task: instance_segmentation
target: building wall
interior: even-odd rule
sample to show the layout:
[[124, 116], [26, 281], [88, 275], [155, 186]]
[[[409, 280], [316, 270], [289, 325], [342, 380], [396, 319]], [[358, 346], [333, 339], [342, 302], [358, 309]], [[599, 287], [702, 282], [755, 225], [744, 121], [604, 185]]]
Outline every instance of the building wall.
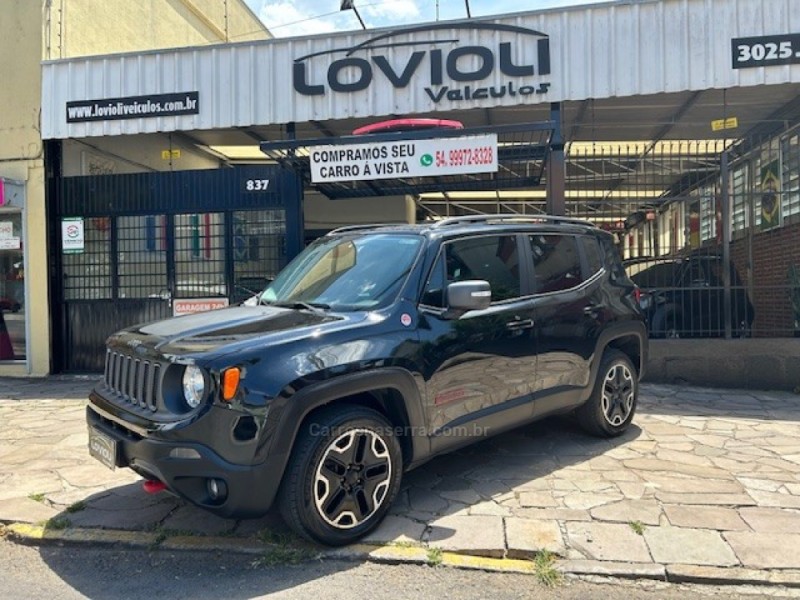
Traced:
[[[23, 213], [24, 245], [27, 251], [26, 279], [27, 299], [25, 310], [28, 328], [27, 343], [27, 354], [31, 372], [46, 373], [49, 367], [49, 326], [46, 236], [45, 221], [43, 146], [40, 133], [41, 73], [40, 60], [42, 55], [41, 18], [41, 2], [13, 2], [5, 4], [0, 22], [0, 55], [11, 68], [3, 69], [3, 82], [0, 91], [0, 176], [22, 182], [25, 187], [25, 208]], [[24, 363], [8, 363], [2, 366], [0, 374], [23, 375], [29, 370]], [[40, 327], [32, 327], [33, 323], [45, 324]]]
[[413, 198], [404, 196], [345, 199], [330, 200], [316, 192], [306, 192], [304, 199], [304, 224], [306, 232], [326, 232], [336, 228], [348, 225], [382, 223], [414, 223], [415, 208]]
[[752, 289], [751, 298], [755, 311], [753, 330], [755, 336], [763, 335], [770, 336], [770, 332], [792, 330], [794, 320], [790, 297], [789, 276], [790, 265], [800, 270], [800, 222], [768, 231], [755, 234], [752, 239], [752, 268], [746, 269], [749, 263], [748, 248], [749, 241], [746, 237], [732, 242], [731, 249], [731, 257], [739, 272], [743, 277], [748, 273], [752, 278]]
[[135, 2], [128, 0], [46, 0], [44, 4], [44, 59], [50, 59], [188, 46], [198, 46], [229, 41], [242, 41], [264, 39], [271, 37], [263, 25], [241, 0], [139, 0]]

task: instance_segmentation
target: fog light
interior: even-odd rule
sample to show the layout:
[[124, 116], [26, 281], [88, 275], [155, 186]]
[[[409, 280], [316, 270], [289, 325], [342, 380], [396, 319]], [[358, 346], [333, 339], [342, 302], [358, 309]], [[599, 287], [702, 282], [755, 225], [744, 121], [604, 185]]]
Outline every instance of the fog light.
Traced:
[[213, 478], [207, 479], [207, 490], [211, 500], [214, 501], [221, 501], [225, 499], [227, 495], [227, 484], [222, 480]]

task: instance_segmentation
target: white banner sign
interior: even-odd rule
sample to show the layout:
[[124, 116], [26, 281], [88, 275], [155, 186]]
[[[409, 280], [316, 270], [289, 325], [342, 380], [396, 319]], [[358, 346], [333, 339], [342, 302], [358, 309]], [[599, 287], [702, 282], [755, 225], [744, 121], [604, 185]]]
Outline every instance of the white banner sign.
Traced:
[[17, 237], [9, 237], [7, 238], [0, 238], [0, 250], [19, 250], [21, 247], [21, 238]]
[[314, 146], [309, 148], [312, 179], [314, 183], [401, 178], [496, 172], [498, 168], [497, 155], [497, 134], [467, 137], [368, 143], [363, 144]]

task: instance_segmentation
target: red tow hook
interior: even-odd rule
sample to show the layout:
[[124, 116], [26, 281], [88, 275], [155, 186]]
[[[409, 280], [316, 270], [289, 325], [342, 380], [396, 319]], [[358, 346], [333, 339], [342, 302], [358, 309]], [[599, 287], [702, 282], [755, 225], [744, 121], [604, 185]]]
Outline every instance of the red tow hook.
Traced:
[[165, 490], [166, 488], [166, 484], [159, 480], [146, 480], [143, 484], [143, 488], [146, 493], [151, 494], [155, 494]]

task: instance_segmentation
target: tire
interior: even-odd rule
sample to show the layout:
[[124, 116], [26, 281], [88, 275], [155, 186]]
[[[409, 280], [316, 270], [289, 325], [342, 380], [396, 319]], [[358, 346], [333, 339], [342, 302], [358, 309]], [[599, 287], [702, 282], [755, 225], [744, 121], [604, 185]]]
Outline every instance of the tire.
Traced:
[[399, 489], [403, 468], [401, 448], [391, 425], [380, 413], [364, 407], [342, 404], [325, 408], [306, 422], [299, 433], [286, 470], [278, 499], [280, 512], [286, 522], [293, 530], [306, 539], [332, 546], [339, 546], [351, 543], [370, 532], [381, 522]]
[[576, 410], [576, 417], [581, 427], [590, 434], [603, 437], [612, 437], [620, 435], [627, 429], [632, 421], [638, 401], [638, 392], [639, 388], [637, 372], [629, 357], [618, 350], [607, 349], [603, 355], [591, 396], [583, 405]]
[[675, 308], [667, 309], [660, 313], [654, 320], [653, 337], [665, 339], [678, 339], [681, 337], [679, 328], [680, 314]]

